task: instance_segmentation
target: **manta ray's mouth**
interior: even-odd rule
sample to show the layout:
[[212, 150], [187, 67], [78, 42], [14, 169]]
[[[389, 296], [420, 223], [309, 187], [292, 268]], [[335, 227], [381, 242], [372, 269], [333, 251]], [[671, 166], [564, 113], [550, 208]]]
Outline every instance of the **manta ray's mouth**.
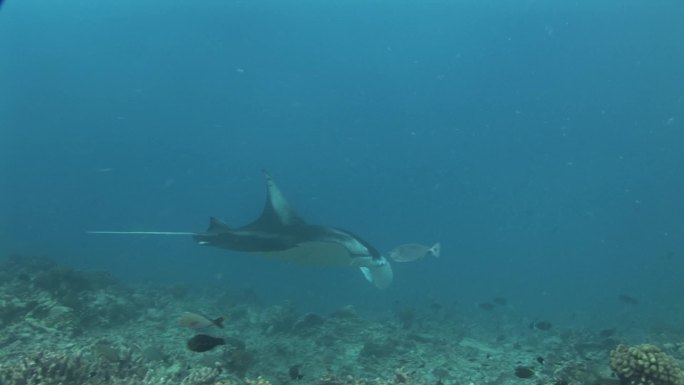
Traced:
[[384, 289], [390, 286], [393, 280], [393, 271], [388, 261], [382, 256], [383, 263], [370, 267], [360, 267], [360, 269], [366, 279], [380, 289]]

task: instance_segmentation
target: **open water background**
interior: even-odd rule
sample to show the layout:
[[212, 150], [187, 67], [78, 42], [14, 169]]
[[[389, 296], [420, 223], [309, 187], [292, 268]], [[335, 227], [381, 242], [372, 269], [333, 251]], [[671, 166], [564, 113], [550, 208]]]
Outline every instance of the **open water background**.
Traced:
[[[370, 313], [387, 313], [394, 307], [457, 303], [478, 313], [476, 304], [503, 295], [520, 314], [571, 326], [618, 324], [673, 328], [684, 320], [684, 198], [684, 4], [680, 1], [199, 1], [7, 1], [0, 12], [0, 254], [47, 255], [79, 268], [105, 270], [128, 282], [186, 283], [198, 287], [253, 288], [268, 301], [293, 300], [302, 310], [329, 310], [349, 303]], [[258, 216], [265, 197], [260, 169], [268, 169], [294, 207], [310, 222], [343, 227], [361, 235], [382, 251], [405, 242], [443, 242], [443, 257], [395, 266], [395, 282], [390, 289], [380, 292], [365, 282], [358, 271], [295, 266], [198, 246], [185, 237], [110, 237], [85, 235], [91, 229], [202, 231], [210, 214], [238, 226]], [[621, 292], [639, 299], [637, 308], [618, 301]]]

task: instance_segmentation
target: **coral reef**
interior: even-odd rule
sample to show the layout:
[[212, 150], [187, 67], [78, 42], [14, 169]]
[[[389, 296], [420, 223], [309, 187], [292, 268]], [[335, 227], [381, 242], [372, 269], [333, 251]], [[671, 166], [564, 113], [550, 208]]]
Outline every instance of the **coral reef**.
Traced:
[[409, 349], [408, 341], [391, 338], [386, 338], [384, 339], [372, 340], [365, 343], [359, 353], [359, 357], [362, 358], [374, 359], [386, 357], [401, 353], [402, 349]]
[[610, 366], [623, 383], [627, 385], [684, 385], [684, 374], [672, 358], [654, 345], [646, 344], [634, 346], [629, 346], [620, 344], [610, 353]]
[[555, 380], [555, 385], [574, 385], [597, 384], [601, 383], [600, 371], [596, 368], [591, 366], [591, 361], [587, 362], [580, 362], [570, 361], [553, 370], [553, 374], [552, 375]]
[[250, 352], [243, 349], [232, 349], [224, 352], [222, 356], [226, 369], [230, 372], [241, 378], [245, 376], [247, 372], [254, 362], [254, 355]]
[[214, 368], [205, 367], [193, 372], [180, 382], [180, 385], [210, 385], [216, 383], [220, 372], [218, 369]]
[[59, 334], [77, 335], [87, 328], [95, 326], [115, 326], [133, 319], [141, 314], [142, 305], [146, 305], [145, 300], [135, 296], [106, 273], [77, 271], [57, 264], [44, 257], [13, 257], [0, 264], [0, 268], [11, 278], [0, 289], [0, 329], [20, 319], [34, 325], [35, 328]]
[[294, 322], [292, 326], [292, 331], [294, 332], [305, 333], [320, 326], [325, 322], [325, 318], [315, 313], [306, 313], [301, 317]]
[[242, 385], [241, 381], [234, 377], [222, 376], [220, 368], [202, 367], [185, 370], [175, 367], [169, 367], [165, 370], [151, 370], [140, 360], [120, 356], [98, 357], [97, 355], [75, 349], [74, 354], [70, 351], [60, 352], [38, 352], [27, 355], [19, 359], [0, 363], [0, 382], [4, 385], [126, 385], [134, 384], [147, 385], [212, 385], [219, 382], [234, 385]]
[[[228, 295], [220, 289], [197, 290], [178, 286], [124, 286], [105, 274], [84, 272], [64, 267], [44, 258], [16, 257], [0, 264], [0, 384], [5, 385], [138, 385], [381, 385], [458, 385], [462, 384], [511, 385], [525, 381], [539, 384], [572, 385], [622, 383], [632, 385], [684, 385], [674, 359], [684, 357], [682, 334], [651, 334], [654, 343], [660, 343], [672, 358], [651, 345], [631, 347], [621, 345], [612, 352], [611, 367], [619, 379], [609, 378], [608, 353], [627, 335], [622, 330], [606, 333], [588, 329], [564, 328], [561, 324], [545, 331], [527, 327], [529, 320], [501, 308], [496, 312], [469, 311], [473, 304], [440, 306], [437, 312], [428, 302], [422, 309], [418, 306], [389, 306], [373, 320], [362, 315], [351, 305], [328, 313], [300, 312], [290, 303], [268, 305], [256, 300], [253, 291], [233, 291]], [[179, 327], [175, 321], [185, 310], [225, 317], [224, 329], [211, 327], [203, 332], [224, 340], [225, 344], [213, 350], [200, 353], [189, 350], [185, 343], [197, 331]], [[493, 322], [486, 317], [502, 317]]]
[[293, 326], [297, 321], [297, 314], [294, 308], [291, 304], [285, 304], [271, 307], [262, 312], [260, 316], [260, 322], [266, 334], [285, 333], [290, 332]]
[[83, 353], [59, 352], [49, 351], [47, 352], [36, 352], [13, 362], [3, 362], [0, 366], [0, 378], [6, 385], [31, 385], [74, 384], [92, 384], [96, 383], [103, 384], [116, 384], [133, 379], [141, 380], [140, 374], [145, 375], [144, 371], [137, 371], [133, 366], [125, 367], [110, 362], [99, 361]]

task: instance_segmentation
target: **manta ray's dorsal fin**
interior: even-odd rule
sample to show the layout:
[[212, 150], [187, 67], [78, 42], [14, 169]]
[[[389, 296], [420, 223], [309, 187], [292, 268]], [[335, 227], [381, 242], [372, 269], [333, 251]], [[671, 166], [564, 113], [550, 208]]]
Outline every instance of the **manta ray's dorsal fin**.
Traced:
[[269, 174], [264, 171], [264, 175], [267, 189], [267, 198], [261, 216], [255, 221], [246, 227], [254, 229], [266, 229], [283, 226], [301, 225], [306, 224], [291, 207]]
[[210, 217], [209, 221], [209, 225], [206, 231], [206, 233], [211, 234], [215, 234], [225, 232], [230, 230], [229, 226], [219, 219], [214, 217]]

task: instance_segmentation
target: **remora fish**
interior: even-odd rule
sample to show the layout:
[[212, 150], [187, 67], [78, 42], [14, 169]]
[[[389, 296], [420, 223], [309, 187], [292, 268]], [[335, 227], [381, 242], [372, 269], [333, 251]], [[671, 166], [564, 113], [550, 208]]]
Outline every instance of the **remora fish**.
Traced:
[[396, 247], [387, 254], [393, 260], [397, 262], [409, 262], [424, 258], [428, 255], [433, 255], [436, 257], [440, 257], [441, 245], [438, 241], [431, 247], [426, 246], [421, 244], [413, 243], [401, 245]]
[[366, 279], [382, 290], [392, 283], [393, 275], [390, 262], [365, 240], [348, 231], [334, 227], [307, 224], [290, 206], [270, 176], [264, 172], [267, 189], [267, 199], [260, 217], [251, 223], [241, 227], [234, 228], [230, 227], [218, 219], [211, 216], [208, 229], [203, 233], [168, 232], [91, 231], [90, 233], [107, 234], [191, 235], [198, 244], [274, 258], [280, 260], [308, 264], [331, 266], [346, 266], [359, 267]]

